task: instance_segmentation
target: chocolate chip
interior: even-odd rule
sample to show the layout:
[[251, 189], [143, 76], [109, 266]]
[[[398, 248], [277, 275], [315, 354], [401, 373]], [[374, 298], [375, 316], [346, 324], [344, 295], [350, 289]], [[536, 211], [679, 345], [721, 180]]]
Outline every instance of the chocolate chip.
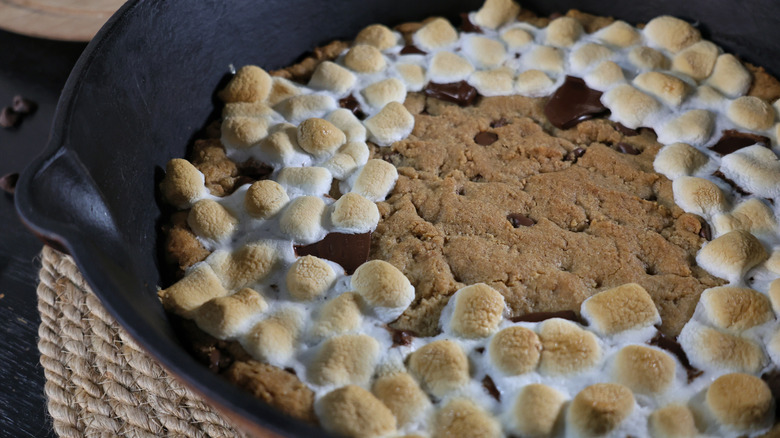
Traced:
[[701, 227], [699, 232], [698, 235], [708, 241], [712, 241], [712, 233], [710, 225], [705, 221], [702, 221]]
[[561, 310], [563, 311], [543, 312], [534, 312], [510, 318], [511, 322], [540, 322], [554, 318], [559, 318], [569, 320], [574, 322], [581, 323], [581, 320], [573, 310]]
[[475, 135], [474, 140], [477, 144], [484, 146], [488, 146], [498, 140], [498, 135], [494, 133], [482, 131]]
[[15, 188], [19, 177], [19, 173], [9, 173], [0, 177], [0, 188], [7, 193], [14, 195], [15, 191]]
[[343, 98], [338, 101], [339, 107], [347, 109], [351, 111], [357, 118], [362, 120], [366, 118], [366, 114], [362, 110], [360, 104], [357, 100], [352, 94], [348, 96]]
[[752, 193], [746, 190], [741, 187], [735, 182], [727, 177], [719, 170], [713, 173], [712, 175], [720, 179], [729, 185], [734, 190], [738, 193], [744, 196], [748, 196], [752, 194]]
[[535, 225], [536, 222], [532, 219], [528, 217], [518, 213], [512, 213], [507, 216], [507, 220], [511, 223], [514, 228], [518, 228], [521, 226], [529, 227]]
[[485, 350], [485, 348], [483, 347], [476, 347], [474, 351], [479, 354], [484, 354]]
[[544, 108], [544, 113], [552, 124], [559, 129], [568, 129], [583, 121], [606, 114], [608, 110], [599, 99], [603, 93], [589, 88], [582, 79], [571, 76], [567, 76], [564, 82], [549, 99]]
[[33, 113], [37, 108], [37, 103], [33, 101], [23, 97], [19, 95], [13, 97], [12, 103], [12, 107], [14, 111], [20, 114], [25, 115]]
[[442, 100], [458, 104], [460, 106], [469, 106], [473, 104], [478, 96], [477, 90], [465, 81], [461, 81], [453, 83], [439, 83], [429, 82], [424, 91], [425, 95]]
[[393, 347], [404, 346], [410, 345], [415, 337], [418, 337], [418, 334], [412, 331], [406, 330], [401, 330], [390, 327], [389, 326], [385, 326], [386, 329], [391, 332], [391, 336], [393, 341]]
[[768, 148], [771, 143], [769, 137], [754, 134], [741, 132], [734, 130], [724, 130], [721, 137], [713, 146], [708, 148], [722, 155], [730, 154], [745, 147], [751, 146], [755, 144], [760, 144]]
[[576, 162], [578, 158], [582, 157], [585, 153], [587, 149], [581, 148], [577, 148], [573, 150], [569, 152], [568, 152], [564, 158], [564, 161], [569, 161]]
[[424, 55], [427, 53], [416, 46], [412, 44], [403, 47], [400, 52], [401, 55], [405, 55], [418, 54]]
[[619, 143], [618, 143], [616, 147], [619, 152], [626, 154], [635, 155], [639, 155], [641, 152], [628, 143], [621, 142]]
[[496, 400], [500, 402], [501, 400], [501, 393], [497, 388], [494, 382], [490, 376], [486, 375], [482, 381], [482, 385], [486, 392]]
[[368, 259], [370, 249], [371, 237], [371, 232], [359, 234], [329, 233], [323, 240], [307, 245], [294, 245], [294, 251], [297, 256], [311, 255], [328, 260], [332, 261], [342, 266], [349, 276], [362, 264]]
[[680, 344], [674, 339], [668, 337], [659, 331], [648, 343], [648, 344], [656, 346], [675, 355], [686, 370], [689, 384], [691, 382], [704, 373], [704, 372], [692, 366], [685, 352]]
[[460, 29], [462, 32], [479, 33], [483, 33], [482, 29], [478, 26], [471, 22], [470, 18], [468, 13], [460, 13], [461, 21]]
[[504, 126], [510, 124], [510, 121], [505, 118], [502, 117], [497, 120], [493, 121], [490, 125], [492, 128], [496, 128]]
[[615, 127], [618, 131], [619, 132], [625, 136], [636, 136], [640, 134], [641, 133], [637, 130], [636, 130], [629, 128], [618, 122], [618, 123], [615, 124]]
[[4, 107], [0, 113], [0, 126], [7, 128], [17, 127], [21, 120], [20, 114], [16, 112], [10, 107]]

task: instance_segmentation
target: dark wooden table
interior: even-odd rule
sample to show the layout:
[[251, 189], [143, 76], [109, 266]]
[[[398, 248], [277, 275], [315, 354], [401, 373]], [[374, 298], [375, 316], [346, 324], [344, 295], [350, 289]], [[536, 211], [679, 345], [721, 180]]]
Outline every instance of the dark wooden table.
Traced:
[[[0, 192], [0, 291], [0, 398], [0, 437], [55, 437], [45, 405], [43, 370], [39, 363], [37, 341], [40, 318], [37, 310], [36, 287], [40, 263], [38, 258], [42, 245], [21, 223], [16, 215], [11, 194]], [[37, 102], [39, 106], [35, 113], [23, 120], [20, 126], [10, 129], [0, 128], [0, 175], [21, 171], [45, 147], [59, 94], [70, 71], [86, 44], [51, 41], [25, 37], [0, 30], [0, 108], [10, 105], [14, 95], [20, 94]]]

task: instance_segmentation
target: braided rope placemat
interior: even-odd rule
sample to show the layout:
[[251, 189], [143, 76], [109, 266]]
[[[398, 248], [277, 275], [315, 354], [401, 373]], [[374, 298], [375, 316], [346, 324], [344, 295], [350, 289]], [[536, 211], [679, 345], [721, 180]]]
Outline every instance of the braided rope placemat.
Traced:
[[41, 317], [38, 346], [46, 379], [45, 392], [55, 432], [61, 437], [108, 436], [152, 437], [169, 436], [202, 437], [238, 437], [245, 436], [228, 423], [214, 410], [172, 377], [140, 348], [115, 321], [92, 292], [71, 258], [48, 247], [44, 247], [38, 289], [38, 307]]

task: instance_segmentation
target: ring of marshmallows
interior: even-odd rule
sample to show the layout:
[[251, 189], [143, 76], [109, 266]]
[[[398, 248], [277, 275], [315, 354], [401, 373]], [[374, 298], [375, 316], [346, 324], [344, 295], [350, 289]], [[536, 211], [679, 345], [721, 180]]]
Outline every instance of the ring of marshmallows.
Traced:
[[[320, 63], [306, 86], [272, 76], [254, 65], [241, 68], [220, 95], [225, 102], [221, 140], [231, 160], [256, 159], [274, 167], [271, 179], [255, 182], [221, 198], [210, 194], [199, 171], [186, 160], [171, 159], [161, 189], [165, 198], [177, 208], [189, 209], [188, 224], [212, 255], [190, 268], [179, 282], [159, 292], [166, 309], [196, 322], [201, 329], [220, 339], [237, 340], [255, 359], [290, 369], [316, 393], [315, 411], [326, 430], [349, 436], [447, 435], [458, 436], [594, 436], [693, 436], [699, 434], [738, 436], [764, 433], [774, 422], [774, 401], [766, 382], [757, 377], [780, 361], [780, 231], [777, 222], [780, 178], [778, 106], [746, 95], [752, 76], [737, 58], [703, 39], [692, 25], [667, 15], [651, 20], [641, 31], [620, 20], [590, 35], [574, 18], [560, 16], [543, 29], [515, 20], [521, 8], [510, 0], [489, 0], [469, 17], [484, 33], [459, 33], [446, 19], [434, 18], [413, 34], [413, 41], [425, 54], [401, 54], [402, 37], [386, 27], [373, 24], [359, 33], [351, 48], [334, 60]], [[713, 226], [713, 238], [695, 257], [699, 265], [730, 284], [706, 290], [678, 339], [691, 363], [704, 374], [689, 382], [680, 361], [665, 351], [647, 344], [661, 319], [648, 293], [640, 285], [628, 284], [595, 294], [582, 304], [581, 314], [589, 326], [556, 318], [537, 323], [511, 322], [502, 295], [484, 283], [466, 286], [453, 294], [440, 319], [441, 334], [431, 338], [413, 338], [409, 345], [395, 346], [385, 325], [399, 316], [414, 299], [414, 288], [400, 270], [381, 260], [366, 261], [350, 276], [336, 263], [312, 256], [296, 257], [292, 245], [317, 242], [331, 232], [364, 233], [375, 229], [380, 218], [376, 204], [391, 191], [399, 175], [391, 164], [370, 158], [366, 140], [385, 147], [412, 134], [415, 119], [402, 104], [408, 92], [421, 91], [428, 82], [467, 82], [485, 96], [517, 94], [534, 97], [551, 95], [568, 75], [582, 77], [589, 87], [603, 92], [601, 99], [614, 120], [630, 128], [652, 127], [665, 147], [656, 155], [655, 169], [672, 180], [675, 200], [683, 210], [700, 215]], [[770, 137], [772, 148], [754, 145], [723, 156], [708, 149], [727, 128]], [[336, 103], [352, 94], [368, 117], [362, 121]], [[711, 174], [717, 170], [751, 195], [742, 195]], [[337, 201], [326, 195], [336, 180], [343, 195]], [[482, 383], [488, 375], [498, 396], [487, 395]]]

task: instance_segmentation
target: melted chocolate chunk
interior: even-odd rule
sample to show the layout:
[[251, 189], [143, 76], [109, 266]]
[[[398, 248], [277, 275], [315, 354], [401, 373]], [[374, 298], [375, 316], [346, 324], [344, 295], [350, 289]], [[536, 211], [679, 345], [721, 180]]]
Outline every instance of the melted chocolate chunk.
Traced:
[[412, 44], [404, 46], [400, 51], [400, 54], [403, 55], [419, 54], [423, 55], [427, 54], [427, 53], [416, 46]]
[[353, 274], [356, 269], [368, 259], [371, 240], [371, 232], [359, 234], [329, 233], [323, 240], [307, 245], [294, 245], [295, 255], [300, 256], [311, 255], [335, 262], [343, 267], [348, 275]]
[[501, 400], [501, 394], [491, 377], [487, 374], [482, 381], [482, 385], [486, 392], [496, 400], [500, 402]]
[[550, 20], [554, 20], [558, 18], [563, 17], [563, 14], [559, 12], [554, 12], [550, 14], [549, 17]]
[[460, 13], [461, 21], [460, 29], [462, 32], [479, 33], [483, 33], [482, 29], [470, 21], [468, 13]]
[[251, 157], [250, 159], [242, 163], [238, 167], [238, 176], [235, 181], [233, 187], [233, 191], [246, 184], [250, 184], [256, 181], [268, 179], [273, 171], [273, 168], [264, 163], [257, 161]]
[[357, 100], [352, 94], [348, 96], [343, 98], [338, 101], [339, 107], [347, 109], [351, 111], [357, 118], [362, 120], [365, 119], [366, 115], [362, 110], [360, 104]]
[[702, 221], [701, 228], [699, 232], [699, 236], [707, 240], [707, 241], [711, 241], [712, 239], [712, 233], [710, 225], [705, 221]]
[[507, 216], [507, 220], [511, 223], [514, 228], [518, 228], [521, 226], [529, 227], [535, 225], [536, 222], [532, 219], [524, 215], [517, 213], [511, 213]]
[[484, 354], [485, 350], [485, 348], [483, 347], [476, 347], [474, 351], [479, 354]]
[[615, 126], [618, 131], [625, 136], [636, 136], [640, 135], [640, 131], [632, 129], [627, 127], [620, 123], [616, 123]]
[[621, 142], [617, 144], [616, 149], [620, 152], [625, 154], [636, 155], [640, 155], [638, 154], [642, 153], [633, 146], [627, 143]]
[[33, 113], [37, 108], [37, 103], [24, 97], [20, 95], [13, 96], [12, 105], [12, 109], [16, 112], [20, 114], [25, 115]]
[[564, 158], [564, 161], [571, 161], [575, 163], [579, 157], [581, 157], [585, 154], [586, 150], [587, 149], [581, 148], [577, 148], [567, 153]]
[[458, 104], [460, 106], [469, 106], [473, 104], [478, 96], [477, 90], [465, 81], [461, 81], [453, 83], [439, 83], [429, 82], [423, 92], [428, 96], [433, 97], [441, 100]]
[[734, 130], [725, 130], [718, 142], [709, 148], [710, 149], [722, 155], [730, 154], [746, 147], [758, 144], [768, 147], [771, 143], [770, 139], [767, 137], [749, 133], [745, 133]]
[[603, 93], [589, 88], [582, 79], [571, 76], [567, 76], [565, 81], [550, 98], [544, 108], [544, 113], [552, 124], [559, 129], [568, 129], [583, 121], [606, 114], [608, 110], [599, 99]]
[[0, 126], [7, 128], [12, 128], [18, 126], [21, 121], [21, 115], [13, 110], [11, 107], [4, 107], [0, 113]]
[[488, 146], [498, 140], [498, 135], [494, 133], [482, 131], [475, 135], [474, 140], [477, 144], [484, 146]]
[[510, 121], [505, 118], [502, 117], [497, 120], [493, 121], [490, 125], [492, 128], [496, 128], [504, 126], [510, 124]]
[[680, 344], [676, 340], [668, 337], [659, 331], [648, 343], [648, 344], [656, 346], [675, 355], [686, 370], [689, 384], [698, 377], [704, 372], [692, 366], [685, 352]]
[[0, 189], [8, 193], [13, 195], [15, 192], [15, 188], [19, 177], [19, 173], [9, 173], [0, 177]]
[[510, 321], [515, 322], [541, 322], [549, 319], [560, 318], [579, 323], [582, 322], [576, 313], [571, 310], [561, 310], [563, 311], [543, 312], [534, 312], [510, 318]]
[[385, 328], [391, 332], [393, 343], [393, 347], [404, 346], [411, 345], [413, 339], [419, 335], [412, 331], [405, 330], [401, 330], [386, 326]]
[[713, 173], [712, 175], [720, 179], [726, 183], [734, 189], [738, 193], [744, 196], [748, 196], [752, 194], [750, 191], [745, 190], [741, 187], [735, 182], [727, 177], [719, 170]]

